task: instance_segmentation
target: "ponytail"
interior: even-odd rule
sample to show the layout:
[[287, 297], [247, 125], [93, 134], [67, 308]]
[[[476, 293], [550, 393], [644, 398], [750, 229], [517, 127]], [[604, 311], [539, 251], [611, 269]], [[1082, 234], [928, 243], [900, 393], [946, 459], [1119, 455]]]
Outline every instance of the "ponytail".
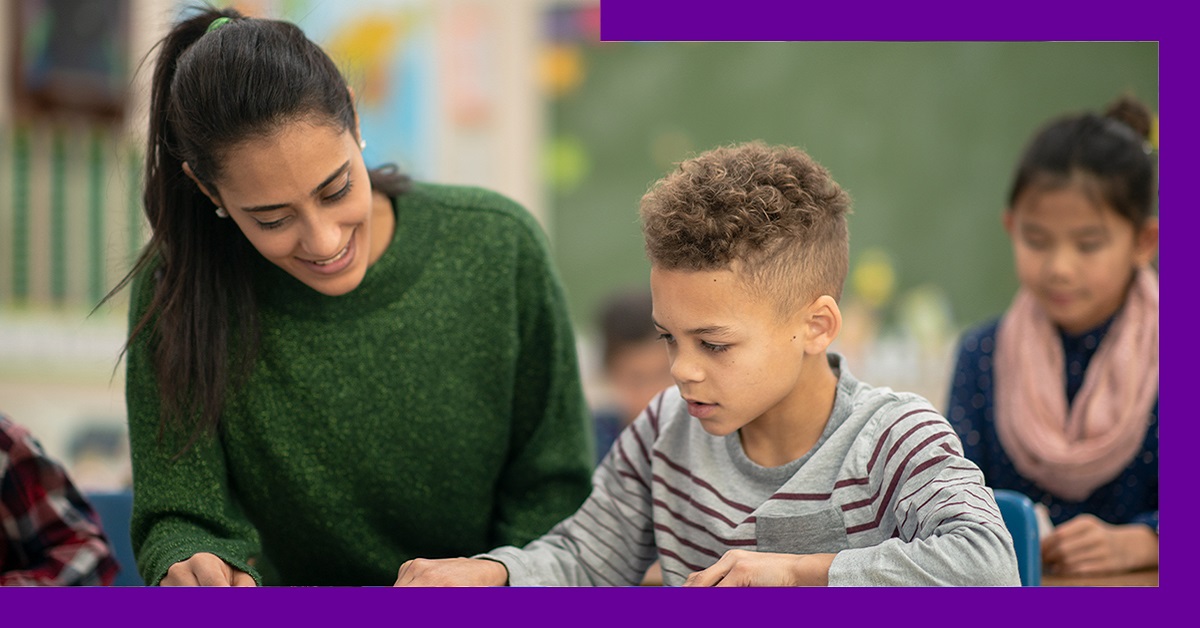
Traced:
[[[1139, 139], [1145, 142], [1150, 142], [1153, 128], [1153, 119], [1149, 110], [1146, 106], [1131, 95], [1126, 94], [1119, 97], [1107, 106], [1104, 113], [1105, 117], [1125, 125], [1133, 131]], [[1153, 149], [1152, 145], [1145, 148]]]

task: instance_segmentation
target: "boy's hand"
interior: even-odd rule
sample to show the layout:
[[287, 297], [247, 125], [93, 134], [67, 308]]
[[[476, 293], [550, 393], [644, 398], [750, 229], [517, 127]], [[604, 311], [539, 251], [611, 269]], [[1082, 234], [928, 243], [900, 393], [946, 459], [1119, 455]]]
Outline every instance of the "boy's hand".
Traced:
[[415, 559], [405, 562], [399, 569], [395, 587], [498, 586], [506, 586], [508, 579], [507, 568], [501, 563], [494, 560], [462, 558], [449, 559]]
[[835, 554], [818, 554], [804, 555], [756, 552], [744, 550], [729, 550], [714, 565], [704, 570], [690, 574], [683, 586], [705, 587], [709, 586], [732, 587], [767, 586], [774, 587], [797, 586], [827, 586], [829, 568]]
[[211, 553], [197, 553], [189, 558], [171, 565], [166, 575], [160, 582], [160, 586], [226, 586], [255, 587], [256, 583], [252, 576], [231, 566], [222, 559]]
[[1051, 574], [1077, 575], [1126, 572], [1158, 564], [1158, 537], [1150, 527], [1140, 524], [1118, 525], [1109, 524], [1091, 515], [1084, 513], [1058, 526], [1041, 543], [1043, 561]]

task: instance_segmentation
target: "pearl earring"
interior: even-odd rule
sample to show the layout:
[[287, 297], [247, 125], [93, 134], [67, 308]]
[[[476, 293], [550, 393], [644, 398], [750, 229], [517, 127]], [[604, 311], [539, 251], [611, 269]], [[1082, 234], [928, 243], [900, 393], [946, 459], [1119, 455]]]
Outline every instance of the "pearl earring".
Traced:
[[360, 150], [365, 150], [366, 146], [366, 144], [365, 139], [360, 138], [359, 142]]
[[221, 218], [228, 218], [229, 216], [228, 211], [221, 207], [217, 207], [215, 210], [216, 215]]

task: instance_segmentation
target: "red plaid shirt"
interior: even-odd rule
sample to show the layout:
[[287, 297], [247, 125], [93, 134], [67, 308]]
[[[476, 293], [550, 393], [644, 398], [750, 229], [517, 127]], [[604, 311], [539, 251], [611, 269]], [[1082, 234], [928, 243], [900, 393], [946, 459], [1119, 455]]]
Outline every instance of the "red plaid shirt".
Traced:
[[102, 530], [97, 515], [72, 483], [63, 467], [46, 455], [30, 432], [0, 413], [0, 555], [0, 585], [110, 585], [115, 578], [117, 567], [112, 548]]

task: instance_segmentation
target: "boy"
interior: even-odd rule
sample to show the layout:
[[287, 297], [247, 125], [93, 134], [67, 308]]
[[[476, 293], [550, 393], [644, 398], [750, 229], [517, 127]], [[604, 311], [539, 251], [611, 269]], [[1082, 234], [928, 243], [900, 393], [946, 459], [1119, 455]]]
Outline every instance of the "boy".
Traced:
[[26, 429], [0, 413], [0, 531], [0, 586], [27, 585], [111, 585], [118, 569], [113, 550], [99, 524], [97, 515], [75, 487], [64, 468], [46, 455], [37, 442]]
[[838, 355], [826, 352], [842, 326], [837, 302], [847, 270], [849, 198], [822, 167], [800, 150], [754, 143], [715, 149], [683, 163], [642, 198], [641, 217], [650, 262], [655, 323], [667, 345], [676, 387], [664, 391], [616, 442], [615, 452], [595, 471], [592, 494], [577, 513], [522, 549], [504, 547], [472, 559], [413, 560], [400, 567], [397, 585], [633, 585], [652, 561], [660, 557], [664, 584], [699, 586], [884, 585], [1020, 585], [1011, 537], [978, 468], [962, 456], [961, 444], [948, 422], [923, 398], [857, 382]]

